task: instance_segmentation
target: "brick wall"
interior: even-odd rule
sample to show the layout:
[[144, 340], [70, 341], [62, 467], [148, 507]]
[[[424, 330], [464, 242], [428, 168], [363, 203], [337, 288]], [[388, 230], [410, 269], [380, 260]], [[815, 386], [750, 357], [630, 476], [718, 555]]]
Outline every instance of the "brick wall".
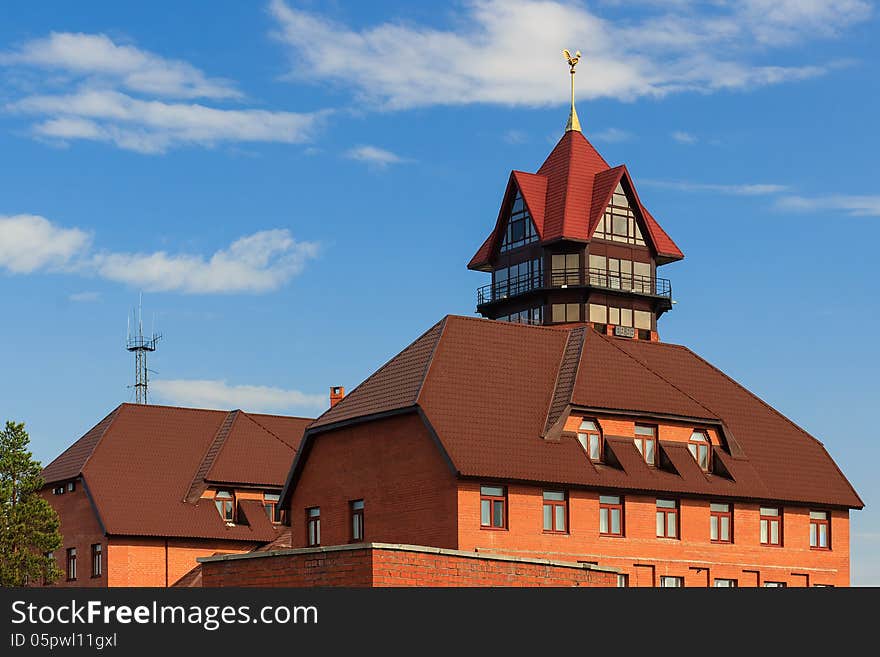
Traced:
[[321, 586], [325, 587], [458, 586], [563, 586], [616, 587], [617, 575], [611, 571], [589, 569], [576, 564], [525, 558], [502, 557], [412, 546], [374, 544], [327, 548], [285, 550], [273, 553], [256, 553], [245, 558], [210, 559], [202, 563], [202, 585], [206, 587], [237, 586], [294, 587]]
[[[67, 492], [65, 483], [65, 493], [57, 496], [51, 492], [55, 485], [49, 485], [40, 492], [41, 496], [48, 501], [58, 514], [60, 519], [60, 530], [63, 540], [62, 547], [55, 551], [54, 555], [58, 566], [64, 574], [54, 585], [61, 587], [73, 586], [80, 587], [100, 587], [107, 586], [106, 554], [107, 542], [90, 501], [87, 495], [81, 479], [76, 479], [75, 491]], [[102, 575], [98, 577], [92, 577], [91, 548], [92, 544], [101, 544], [104, 552]], [[75, 581], [66, 581], [66, 552], [68, 548], [76, 548], [77, 556], [77, 577]]]
[[418, 414], [407, 414], [345, 428], [317, 436], [291, 500], [290, 514], [294, 547], [306, 547], [305, 510], [318, 505], [321, 516], [321, 544], [326, 545], [347, 544], [351, 538], [349, 502], [363, 498], [365, 505], [365, 540], [373, 542], [402, 543], [456, 548], [456, 481]]
[[591, 491], [569, 491], [569, 530], [567, 534], [544, 534], [542, 520], [543, 488], [516, 484], [508, 487], [508, 531], [480, 529], [479, 482], [462, 482], [459, 489], [459, 549], [543, 557], [571, 561], [596, 561], [599, 565], [618, 569], [629, 576], [631, 586], [653, 586], [661, 576], [683, 576], [686, 586], [704, 586], [716, 578], [737, 579], [740, 586], [754, 585], [758, 581], [781, 581], [790, 586], [821, 584], [849, 586], [849, 524], [847, 511], [834, 511], [831, 515], [832, 551], [811, 550], [809, 544], [809, 508], [784, 507], [783, 547], [760, 546], [758, 504], [734, 504], [734, 541], [731, 545], [710, 543], [709, 500], [683, 499], [680, 505], [680, 539], [656, 538], [656, 496], [632, 495], [624, 497], [624, 520], [625, 538], [599, 536], [599, 494]]

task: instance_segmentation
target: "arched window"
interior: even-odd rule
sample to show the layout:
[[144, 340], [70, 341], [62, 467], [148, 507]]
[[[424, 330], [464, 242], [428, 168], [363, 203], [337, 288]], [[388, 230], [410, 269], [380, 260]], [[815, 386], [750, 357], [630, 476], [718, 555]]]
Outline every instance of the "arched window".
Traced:
[[690, 438], [688, 447], [698, 465], [703, 471], [708, 472], [710, 468], [710, 441], [705, 431], [694, 430]]
[[577, 434], [578, 440], [592, 462], [601, 462], [603, 454], [603, 444], [601, 430], [596, 421], [584, 418], [581, 423]]
[[217, 509], [223, 519], [227, 522], [234, 522], [234, 512], [235, 502], [233, 494], [229, 491], [225, 490], [218, 490], [215, 494], [214, 498]]

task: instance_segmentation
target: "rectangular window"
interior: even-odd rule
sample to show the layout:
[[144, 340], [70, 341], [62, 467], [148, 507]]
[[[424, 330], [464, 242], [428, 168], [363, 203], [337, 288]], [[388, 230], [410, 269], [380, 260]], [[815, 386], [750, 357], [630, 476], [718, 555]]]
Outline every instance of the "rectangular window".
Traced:
[[629, 586], [629, 576], [626, 574], [617, 574], [617, 587], [625, 588]]
[[596, 422], [592, 420], [584, 419], [581, 423], [578, 430], [577, 439], [591, 460], [595, 462], [601, 462], [603, 449], [602, 446], [601, 432]]
[[600, 495], [600, 535], [607, 536], [624, 536], [623, 523], [623, 501], [621, 497], [615, 496]]
[[712, 542], [719, 543], [729, 543], [733, 542], [733, 516], [731, 504], [710, 504], [710, 537]]
[[554, 254], [551, 258], [551, 279], [553, 287], [565, 287], [569, 285], [576, 285], [580, 284], [580, 253], [572, 254]]
[[827, 511], [810, 511], [810, 549], [831, 550], [830, 533], [830, 523]]
[[73, 492], [75, 489], [76, 485], [75, 481], [69, 481], [67, 484], [67, 492]]
[[66, 563], [67, 581], [73, 581], [77, 579], [77, 552], [76, 548], [68, 548], [66, 552], [67, 559]]
[[765, 587], [785, 588], [787, 586], [785, 582], [773, 581], [765, 581], [763, 585]]
[[53, 488], [53, 494], [56, 495], [60, 495], [64, 494], [65, 490], [64, 486], [57, 486]]
[[660, 576], [660, 587], [668, 587], [679, 588], [684, 586], [683, 578], [674, 576]]
[[235, 500], [232, 492], [225, 490], [217, 490], [214, 497], [216, 507], [222, 518], [227, 522], [234, 522], [235, 517], [234, 513], [235, 507]]
[[543, 496], [543, 530], [547, 533], [563, 533], [567, 532], [567, 497], [565, 492], [561, 491], [544, 491]]
[[590, 303], [589, 306], [589, 321], [596, 323], [604, 324], [608, 322], [607, 311], [607, 306]]
[[352, 501], [350, 504], [351, 520], [351, 542], [359, 542], [364, 540], [364, 499]]
[[481, 527], [488, 529], [505, 529], [507, 525], [506, 509], [507, 503], [506, 488], [498, 486], [481, 486], [480, 492], [481, 496], [480, 500], [481, 510]]
[[102, 574], [102, 544], [93, 544], [91, 547], [92, 577], [100, 577]]
[[674, 500], [657, 499], [656, 504], [656, 533], [657, 537], [666, 538], [678, 538], [678, 503]]
[[655, 465], [656, 453], [656, 427], [645, 425], [635, 425], [635, 444], [647, 464], [652, 466]]
[[714, 583], [714, 587], [733, 588], [737, 587], [737, 579], [729, 579], [715, 578]]
[[782, 512], [780, 508], [772, 507], [760, 507], [760, 542], [762, 545], [775, 546], [782, 546]]
[[311, 547], [320, 545], [321, 541], [320, 512], [320, 507], [311, 507], [306, 510], [307, 541], [307, 545]]
[[635, 328], [646, 330], [651, 330], [652, 326], [652, 322], [651, 313], [647, 311], [635, 310], [634, 313], [634, 320]]
[[282, 510], [279, 504], [280, 496], [279, 494], [265, 493], [263, 495], [263, 505], [268, 518], [274, 523], [282, 523]]

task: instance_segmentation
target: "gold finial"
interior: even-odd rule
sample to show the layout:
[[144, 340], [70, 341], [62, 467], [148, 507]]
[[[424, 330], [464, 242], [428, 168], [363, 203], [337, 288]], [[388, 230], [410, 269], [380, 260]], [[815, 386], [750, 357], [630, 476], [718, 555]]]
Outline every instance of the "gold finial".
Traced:
[[565, 131], [576, 131], [581, 132], [581, 128], [575, 106], [574, 82], [575, 68], [581, 57], [580, 51], [576, 51], [573, 57], [568, 49], [563, 49], [563, 53], [570, 67], [571, 83], [571, 104], [570, 113]]

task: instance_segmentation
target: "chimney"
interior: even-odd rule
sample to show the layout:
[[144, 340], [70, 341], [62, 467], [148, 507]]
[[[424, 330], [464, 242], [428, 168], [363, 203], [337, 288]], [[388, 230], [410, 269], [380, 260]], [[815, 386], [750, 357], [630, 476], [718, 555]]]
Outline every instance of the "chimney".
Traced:
[[330, 389], [330, 408], [334, 407], [337, 403], [343, 399], [345, 395], [345, 391], [344, 387], [338, 386], [332, 386]]

